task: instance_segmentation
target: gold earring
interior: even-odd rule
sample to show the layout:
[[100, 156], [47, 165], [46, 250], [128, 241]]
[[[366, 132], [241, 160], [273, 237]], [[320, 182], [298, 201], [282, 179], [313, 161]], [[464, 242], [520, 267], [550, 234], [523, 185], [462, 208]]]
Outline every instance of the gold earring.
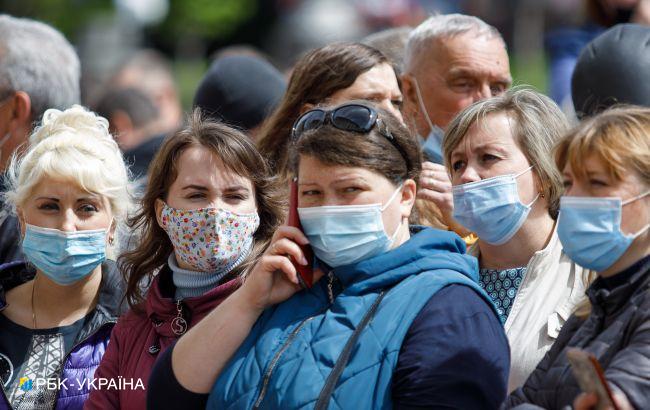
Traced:
[[111, 236], [108, 241], [109, 245], [111, 245], [111, 247], [114, 243], [114, 238], [115, 237]]

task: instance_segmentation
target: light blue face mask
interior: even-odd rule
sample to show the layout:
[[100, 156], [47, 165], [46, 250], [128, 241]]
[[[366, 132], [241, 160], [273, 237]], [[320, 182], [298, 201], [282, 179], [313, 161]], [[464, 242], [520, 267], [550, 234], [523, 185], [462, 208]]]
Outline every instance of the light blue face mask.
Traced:
[[522, 226], [526, 219], [534, 202], [539, 198], [539, 193], [530, 204], [524, 206], [519, 197], [516, 178], [531, 170], [532, 166], [517, 174], [509, 174], [486, 179], [480, 181], [454, 186], [452, 189], [454, 205], [453, 217], [463, 226], [478, 235], [479, 239], [493, 245], [501, 245], [510, 240]]
[[401, 190], [401, 185], [384, 206], [380, 204], [362, 205], [327, 206], [303, 208], [298, 208], [299, 217], [304, 232], [310, 242], [310, 246], [317, 257], [328, 265], [333, 268], [358, 262], [380, 254], [390, 249], [400, 229], [395, 230], [392, 237], [388, 237], [384, 229], [382, 213], [396, 197]]
[[28, 261], [57, 284], [62, 285], [70, 285], [82, 279], [89, 274], [100, 264], [105, 260], [106, 240], [106, 229], [69, 232], [39, 227], [27, 224], [24, 238], [22, 244], [23, 251]]
[[621, 218], [623, 206], [649, 195], [650, 191], [623, 202], [620, 198], [584, 197], [562, 197], [560, 201], [560, 211], [557, 232], [565, 253], [576, 263], [585, 268], [601, 272], [613, 265], [625, 252], [636, 238], [650, 228], [650, 223], [636, 233], [629, 235], [624, 234], [621, 230]]
[[433, 124], [424, 105], [423, 98], [422, 98], [417, 79], [413, 76], [413, 80], [420, 110], [430, 128], [429, 134], [426, 140], [419, 136], [418, 135], [422, 151], [426, 159], [434, 163], [443, 164], [444, 160], [442, 150], [442, 143], [444, 132], [441, 128]]

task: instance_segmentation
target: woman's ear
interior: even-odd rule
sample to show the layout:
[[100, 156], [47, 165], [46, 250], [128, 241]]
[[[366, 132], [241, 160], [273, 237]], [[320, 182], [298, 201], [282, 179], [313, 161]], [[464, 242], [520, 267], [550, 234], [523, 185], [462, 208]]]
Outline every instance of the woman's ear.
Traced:
[[417, 186], [414, 180], [408, 179], [403, 182], [400, 203], [400, 205], [403, 219], [408, 219], [410, 216], [415, 203], [417, 192]]
[[163, 224], [162, 222], [162, 218], [161, 214], [165, 204], [159, 197], [155, 202], [155, 207], [156, 219], [159, 226], [163, 229], [165, 229]]
[[109, 245], [113, 245], [115, 241], [115, 237], [117, 226], [117, 221], [113, 218], [112, 221], [109, 227], [108, 234], [108, 241]]

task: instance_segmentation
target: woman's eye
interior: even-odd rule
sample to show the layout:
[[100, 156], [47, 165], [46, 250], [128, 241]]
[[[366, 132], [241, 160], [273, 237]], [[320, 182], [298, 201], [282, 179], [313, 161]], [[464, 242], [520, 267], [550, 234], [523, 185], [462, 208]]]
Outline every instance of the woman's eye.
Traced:
[[566, 190], [567, 189], [571, 188], [572, 184], [572, 181], [568, 180], [564, 180], [563, 182], [563, 186]]
[[454, 171], [458, 171], [464, 166], [464, 162], [462, 161], [456, 161], [452, 163], [452, 170]]
[[401, 108], [403, 104], [403, 100], [391, 100], [392, 105], [399, 109], [401, 109]]
[[97, 212], [99, 210], [94, 205], [90, 204], [82, 204], [78, 209], [80, 212], [89, 213]]
[[59, 208], [58, 204], [54, 203], [45, 203], [38, 206], [38, 209], [43, 210], [58, 210]]
[[233, 194], [231, 195], [227, 195], [226, 198], [227, 199], [229, 200], [242, 201], [248, 198], [248, 196], [241, 194]]
[[315, 196], [320, 194], [320, 191], [316, 190], [305, 190], [307, 191], [303, 191], [302, 194], [304, 196]]
[[357, 187], [348, 187], [344, 188], [344, 190], [345, 193], [349, 193], [361, 191], [361, 188]]
[[482, 160], [485, 162], [497, 160], [499, 159], [498, 157], [490, 154], [485, 154], [482, 156]]
[[589, 181], [590, 185], [600, 187], [608, 185], [603, 181], [594, 179], [592, 179]]
[[194, 193], [192, 193], [187, 196], [188, 199], [203, 199], [205, 198], [205, 194], [198, 192]]

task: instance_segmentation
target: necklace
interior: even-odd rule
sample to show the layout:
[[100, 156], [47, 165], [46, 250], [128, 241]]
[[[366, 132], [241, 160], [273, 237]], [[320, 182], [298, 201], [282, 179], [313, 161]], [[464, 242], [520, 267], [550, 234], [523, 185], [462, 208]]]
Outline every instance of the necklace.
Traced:
[[36, 317], [34, 305], [35, 282], [35, 279], [34, 279], [31, 296], [31, 305], [32, 315], [33, 329], [36, 330]]

